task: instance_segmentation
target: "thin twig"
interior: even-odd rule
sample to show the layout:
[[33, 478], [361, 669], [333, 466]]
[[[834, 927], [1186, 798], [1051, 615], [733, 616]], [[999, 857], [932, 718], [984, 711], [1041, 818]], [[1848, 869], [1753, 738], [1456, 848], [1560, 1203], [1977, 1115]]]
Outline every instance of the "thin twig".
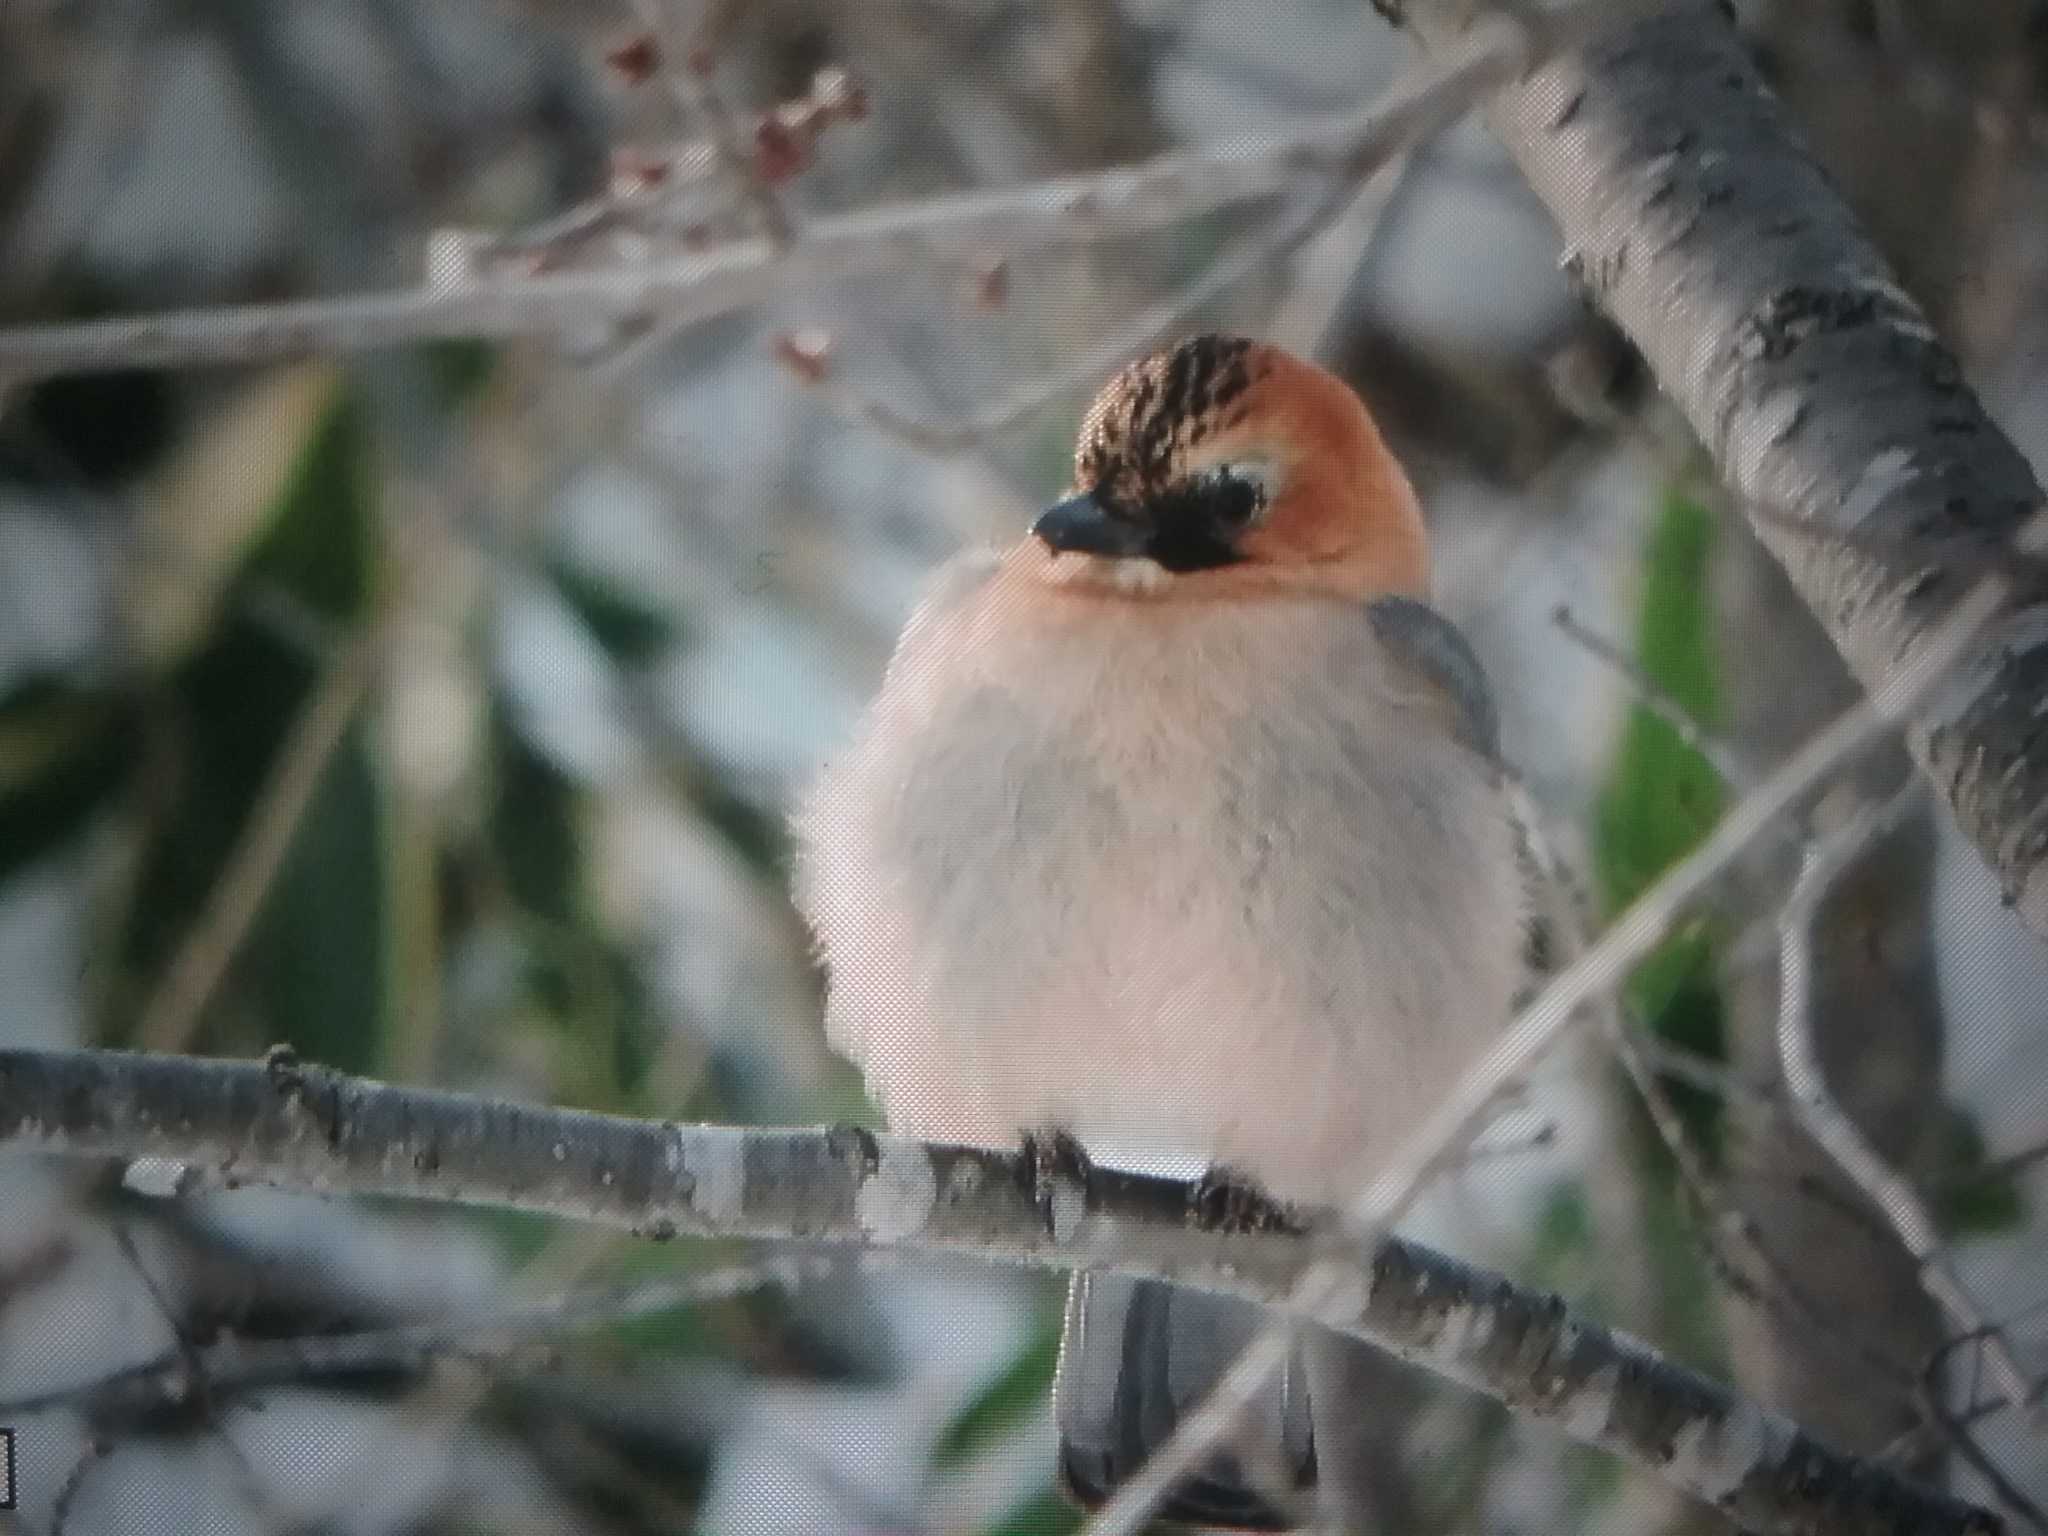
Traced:
[[1935, 1187], [1946, 1195], [1972, 1189], [1989, 1182], [2008, 1179], [2040, 1162], [2048, 1159], [2048, 1139], [2032, 1144], [2012, 1153], [1988, 1160], [1979, 1166], [1938, 1181]]
[[1705, 727], [1675, 698], [1617, 645], [1579, 622], [1568, 605], [1560, 604], [1552, 614], [1552, 623], [1571, 641], [1629, 681], [1637, 701], [1677, 732], [1683, 744], [1701, 756], [1728, 786], [1743, 790], [1753, 786], [1759, 775], [1733, 746]]
[[68, 1470], [52, 1504], [50, 1536], [63, 1536], [75, 1503], [89, 1476], [112, 1454], [114, 1447], [112, 1440], [95, 1434], [89, 1438], [76, 1463]]
[[[538, 1303], [477, 1311], [400, 1326], [288, 1338], [225, 1337], [204, 1347], [186, 1344], [146, 1362], [84, 1382], [0, 1402], [0, 1412], [20, 1417], [72, 1404], [92, 1414], [121, 1413], [184, 1401], [199, 1383], [213, 1394], [315, 1381], [373, 1371], [418, 1371], [444, 1357], [498, 1363], [535, 1339], [557, 1337], [599, 1325], [614, 1325], [660, 1312], [722, 1300], [773, 1287], [790, 1289], [839, 1267], [837, 1259], [771, 1255], [755, 1262], [725, 1266], [686, 1276], [563, 1294]], [[130, 1248], [125, 1249], [174, 1329], [179, 1325]]]
[[1314, 198], [1299, 214], [1246, 241], [1238, 253], [1218, 261], [1178, 290], [1146, 307], [1071, 363], [1004, 398], [955, 421], [937, 422], [913, 416], [835, 376], [829, 357], [816, 369], [790, 368], [840, 415], [867, 425], [924, 453], [944, 457], [967, 453], [1076, 388], [1093, 383], [1112, 368], [1180, 328], [1190, 315], [1247, 279], [1285, 259], [1325, 223], [1339, 201], [1326, 194]]
[[605, 326], [695, 323], [776, 296], [861, 275], [914, 268], [933, 259], [999, 250], [1013, 253], [1152, 230], [1280, 190], [1308, 171], [1358, 178], [1461, 115], [1489, 90], [1523, 73], [1534, 54], [1644, 11], [1644, 0], [1587, 0], [1549, 18], [1538, 37], [1510, 29], [1479, 31], [1451, 53], [1452, 61], [1405, 91], [1397, 89], [1367, 112], [1310, 121], [1272, 139], [1169, 153], [1134, 167], [902, 203], [811, 221], [786, 252], [759, 238], [727, 242], [696, 253], [602, 270], [485, 276], [473, 282], [278, 303], [176, 311], [84, 322], [0, 329], [0, 379], [14, 383], [117, 366], [138, 369], [256, 362], [323, 352], [374, 350], [429, 340], [578, 335]]
[[1924, 785], [1917, 776], [1882, 805], [1865, 810], [1807, 850], [1800, 875], [1779, 918], [1781, 991], [1777, 1036], [1780, 1061], [1790, 1104], [1804, 1129], [1883, 1216], [1916, 1264], [1920, 1285], [1960, 1332], [1979, 1337], [2001, 1391], [2014, 1403], [2032, 1403], [2036, 1391], [2002, 1331], [1991, 1327], [1950, 1264], [1937, 1224], [1909, 1182], [1889, 1165], [1832, 1097], [1813, 1036], [1812, 998], [1815, 918], [1829, 892], [1860, 854], [1919, 804]]
[[[954, 422], [939, 423], [912, 416], [836, 377], [830, 356], [803, 359], [808, 366], [797, 367], [795, 354], [784, 351], [795, 373], [841, 415], [866, 424], [922, 452], [944, 457], [969, 452], [1072, 390], [1096, 381], [1116, 365], [1181, 328], [1189, 317], [1247, 279], [1299, 254], [1305, 245], [1337, 243], [1352, 253], [1346, 271], [1355, 268], [1382, 212], [1412, 157], [1405, 149], [1360, 188], [1355, 170], [1312, 190], [1294, 216], [1276, 218], [1269, 229], [1250, 238], [1235, 256], [1218, 261], [1177, 291], [1149, 305], [1074, 362], [1007, 397]], [[1320, 252], [1321, 279], [1312, 290], [1296, 288], [1273, 330], [1273, 340], [1312, 353], [1342, 293], [1335, 251]]]
[[752, 210], [761, 233], [777, 253], [788, 249], [795, 237], [794, 226], [781, 200], [758, 172], [755, 163], [741, 145], [732, 114], [727, 110], [713, 78], [717, 54], [702, 31], [686, 48], [676, 49], [666, 0], [633, 0], [633, 9], [650, 34], [661, 41], [664, 59], [659, 71], [681, 117], [704, 130], [719, 166]]
[[135, 1039], [146, 1048], [175, 1051], [189, 1043], [201, 1014], [255, 918], [325, 772], [376, 675], [388, 634], [387, 624], [374, 616], [339, 655], [293, 724], [264, 788], [207, 899], [138, 1025]]
[[[1710, 1091], [1776, 1101], [1776, 1087], [1761, 1092], [1725, 1066], [1710, 1074], [1701, 1069], [1702, 1057], [1670, 1047], [1639, 1022], [1617, 992], [1598, 1008], [1598, 1029], [1631, 1082], [1658, 1137], [1670, 1155], [1699, 1218], [1705, 1261], [1736, 1299], [1795, 1321], [1909, 1395], [1915, 1390], [1914, 1372], [1845, 1332], [1769, 1248], [1755, 1219], [1726, 1199], [1686, 1129], [1682, 1115], [1654, 1066], [1661, 1061], [1710, 1084]], [[1547, 884], [1566, 890], [1559, 916], [1570, 923], [1568, 954], [1577, 955], [1592, 941], [1587, 919], [1592, 909], [1583, 885], [1567, 865], [1535, 815], [1525, 814], [1526, 832]], [[1740, 1248], [1754, 1272], [1739, 1265], [1729, 1247]]]
[[1283, 348], [1311, 357], [1323, 355], [1332, 324], [1357, 276], [1375, 258], [1375, 245], [1383, 236], [1384, 216], [1404, 187], [1413, 184], [1422, 156], [1412, 149], [1397, 156], [1372, 179], [1349, 193], [1349, 203], [1303, 245], [1292, 284], [1264, 326], [1266, 338]]
[[[1772, 1252], [1755, 1217], [1725, 1198], [1688, 1133], [1675, 1103], [1649, 1065], [1646, 1033], [1617, 1020], [1608, 1032], [1611, 1047], [1633, 1085], [1660, 1140], [1672, 1158], [1700, 1219], [1707, 1262], [1736, 1298], [1803, 1329], [1887, 1381], [1904, 1396], [1911, 1397], [1915, 1387], [1912, 1369], [1843, 1329], [1827, 1309]], [[1755, 1272], [1739, 1267], [1722, 1243], [1731, 1238], [1745, 1253]]]
[[1924, 1409], [1959, 1456], [1985, 1479], [1998, 1499], [2036, 1530], [2048, 1534], [2048, 1513], [2013, 1482], [1979, 1446], [1964, 1420], [1949, 1409], [1942, 1392], [1939, 1376], [1945, 1351], [1940, 1351], [1930, 1360], [1921, 1384], [1921, 1400]]
[[1727, 1098], [1739, 1096], [1766, 1101], [1780, 1097], [1777, 1082], [1747, 1077], [1729, 1064], [1675, 1045], [1640, 1025], [1630, 1029], [1630, 1048], [1657, 1075], [1671, 1078], [1695, 1090]]
[[787, 251], [797, 238], [797, 229], [784, 202], [739, 141], [732, 115], [727, 108], [709, 70], [700, 73], [693, 62], [688, 61], [673, 75], [682, 98], [706, 128], [720, 162], [737, 185], [743, 199], [753, 211], [762, 233], [775, 251]]
[[718, 167], [713, 146], [702, 139], [682, 139], [647, 147], [639, 164], [654, 168], [639, 180], [616, 174], [604, 189], [576, 205], [509, 230], [443, 227], [430, 236], [429, 275], [447, 284], [468, 281], [483, 271], [504, 271], [516, 265], [557, 271], [576, 262], [581, 252], [607, 234], [630, 234], [642, 240], [668, 239], [683, 248], [702, 244], [706, 236], [706, 213], [698, 196], [713, 182]]

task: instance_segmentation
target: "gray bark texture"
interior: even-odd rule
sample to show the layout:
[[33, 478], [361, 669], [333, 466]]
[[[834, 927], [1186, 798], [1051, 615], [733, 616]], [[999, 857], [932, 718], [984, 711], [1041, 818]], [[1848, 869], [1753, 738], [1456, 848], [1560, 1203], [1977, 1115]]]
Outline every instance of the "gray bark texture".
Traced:
[[[1942, 1319], [1921, 1286], [1918, 1267], [1888, 1224], [1773, 1094], [1731, 1094], [1724, 1128], [1730, 1201], [1751, 1219], [1776, 1273], [1756, 1276], [1771, 1304], [1736, 1303], [1728, 1318], [1737, 1376], [1760, 1399], [1850, 1449], [1873, 1454], [1920, 1424], [1912, 1389], [1942, 1341]], [[1845, 1112], [1896, 1167], [1922, 1174], [1938, 1130], [1943, 1020], [1932, 973], [1928, 908], [1933, 856], [1933, 813], [1923, 806], [1905, 829], [1871, 848], [1842, 880], [1816, 921], [1811, 1026], [1830, 1086]], [[1821, 719], [1852, 702], [1856, 689], [1818, 627], [1786, 589], [1783, 573], [1745, 532], [1733, 529], [1716, 560], [1718, 625], [1729, 664], [1729, 730], [1747, 756], [1781, 759]], [[1769, 961], [1729, 975], [1724, 985], [1729, 1058], [1747, 1082], [1779, 1084], [1780, 977]], [[1788, 852], [1748, 867], [1730, 895], [1730, 912], [1769, 912], [1780, 902], [1798, 868]], [[1912, 772], [1903, 752], [1891, 747], [1866, 759], [1852, 781], [1874, 803]], [[1825, 829], [1827, 800], [1814, 818]]]
[[[1914, 300], [1906, 294], [1758, 75], [1723, 7], [1682, 0], [1562, 54], [1491, 99], [1488, 119], [1560, 226], [1569, 270], [1638, 347], [1711, 454], [1724, 484], [1750, 508], [1755, 528], [1864, 688], [1875, 688], [1898, 667], [1989, 558], [2006, 558], [2009, 539], [2042, 496], [2028, 463], [1989, 417]], [[2048, 720], [2036, 708], [2048, 687], [2048, 598], [2032, 579], [1969, 666], [1908, 729], [1911, 752], [2030, 928], [2048, 936]], [[1475, 9], [1462, 0], [1375, 0], [1433, 52], [1452, 44]]]
[[[1176, 1182], [1101, 1171], [1033, 1179], [1020, 1156], [853, 1131], [749, 1129], [656, 1122], [389, 1086], [311, 1066], [282, 1051], [257, 1064], [126, 1052], [0, 1050], [0, 1148], [157, 1161], [183, 1171], [154, 1185], [181, 1190], [221, 1181], [498, 1206], [622, 1227], [653, 1237], [690, 1235], [892, 1246], [1054, 1266], [1117, 1269], [1272, 1305], [1343, 1251], [1276, 1213], [1243, 1231], [1216, 1233], [1192, 1219], [1194, 1191]], [[1633, 1461], [1755, 1532], [1802, 1536], [1985, 1536], [2003, 1529], [1996, 1516], [1824, 1445], [1799, 1426], [1623, 1334], [1574, 1317], [1563, 1302], [1412, 1243], [1387, 1239], [1347, 1286], [1344, 1315], [1321, 1314], [1332, 1327], [1508, 1404], [1521, 1416]]]

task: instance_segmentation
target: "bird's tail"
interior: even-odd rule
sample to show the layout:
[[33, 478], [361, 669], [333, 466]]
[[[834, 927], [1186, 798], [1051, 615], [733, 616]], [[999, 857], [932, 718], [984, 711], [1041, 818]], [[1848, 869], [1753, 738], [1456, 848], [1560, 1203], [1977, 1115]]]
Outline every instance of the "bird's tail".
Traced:
[[[1205, 1399], [1270, 1316], [1246, 1301], [1110, 1273], [1077, 1273], [1070, 1286], [1055, 1392], [1060, 1475], [1068, 1495], [1093, 1508], [1114, 1492]], [[1159, 1512], [1165, 1519], [1241, 1529], [1281, 1530], [1298, 1524], [1298, 1497], [1315, 1483], [1315, 1460], [1303, 1363], [1298, 1352], [1284, 1371], [1267, 1382], [1233, 1442], [1178, 1488]]]

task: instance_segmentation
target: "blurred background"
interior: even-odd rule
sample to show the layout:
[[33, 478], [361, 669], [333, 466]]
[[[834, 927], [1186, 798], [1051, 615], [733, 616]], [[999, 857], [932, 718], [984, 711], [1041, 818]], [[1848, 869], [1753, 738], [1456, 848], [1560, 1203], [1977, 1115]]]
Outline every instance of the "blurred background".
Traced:
[[[1603, 915], [1692, 847], [1741, 788], [1855, 695], [1846, 674], [1624, 342], [1579, 301], [1548, 219], [1480, 124], [1416, 147], [1306, 226], [1283, 189], [1145, 236], [958, 251], [681, 325], [0, 385], [0, 1043], [255, 1055], [275, 1041], [347, 1071], [537, 1101], [732, 1123], [879, 1122], [819, 1029], [820, 980], [786, 891], [787, 806], [852, 725], [931, 566], [965, 543], [1012, 540], [1066, 483], [1078, 413], [1123, 355], [1204, 327], [1273, 336], [1338, 368], [1367, 398], [1422, 491], [1437, 549], [1437, 602], [1474, 639], [1502, 701], [1506, 745]], [[0, 1419], [21, 1432], [19, 1529], [43, 1532], [1063, 1532], [1048, 1407], [1063, 1277], [976, 1266], [625, 1239], [496, 1214], [238, 1190], [162, 1200], [97, 1164], [0, 1157]], [[1179, 146], [1285, 139], [1309, 116], [1369, 105], [1416, 57], [1365, 0], [878, 0], [580, 6], [543, 0], [17, 1], [0, 10], [0, 325], [385, 290], [503, 270], [606, 270], [871, 206], [1136, 162]], [[1656, 1114], [1602, 1047], [1563, 1057], [1414, 1217], [1417, 1235], [1565, 1296], [1857, 1449], [2026, 1513], [2048, 1490], [2043, 1438], [1984, 1387], [1975, 1341], [1950, 1339], [1888, 1228], [1796, 1131], [1776, 1080], [1777, 916], [1799, 851], [1780, 838], [1636, 976], [1625, 999]], [[2037, 1377], [2048, 1367], [2048, 958], [1940, 815], [1922, 809], [1856, 864], [1819, 923], [1815, 1026], [1836, 1093], [1937, 1214], [1961, 1275]], [[1761, 0], [1737, 8], [1761, 67], [2022, 450], [2048, 465], [2048, 6], [2016, 0]], [[1496, 1406], [1387, 1365], [1385, 1529], [1418, 1532], [1705, 1530], [1721, 1523]], [[1813, 813], [1822, 830], [1903, 776], [1895, 749], [1862, 763]], [[519, 1310], [568, 1291], [588, 1305], [544, 1323]]]

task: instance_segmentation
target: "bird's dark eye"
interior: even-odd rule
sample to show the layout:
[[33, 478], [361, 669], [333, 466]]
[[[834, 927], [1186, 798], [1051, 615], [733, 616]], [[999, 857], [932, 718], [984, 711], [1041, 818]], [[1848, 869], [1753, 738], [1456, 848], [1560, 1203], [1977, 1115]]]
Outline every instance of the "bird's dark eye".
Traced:
[[1238, 542], [1266, 508], [1268, 490], [1264, 466], [1230, 463], [1205, 467], [1146, 497], [1145, 510], [1154, 530], [1145, 553], [1171, 571], [1184, 572], [1232, 564], [1247, 557]]
[[1262, 478], [1242, 472], [1236, 466], [1227, 464], [1207, 471], [1196, 478], [1191, 487], [1208, 519], [1219, 529], [1241, 531], [1251, 525], [1263, 510], [1266, 502], [1266, 489]]
[[1260, 510], [1262, 497], [1258, 488], [1247, 482], [1228, 475], [1219, 476], [1208, 497], [1217, 521], [1226, 526], [1241, 528], [1249, 525]]

